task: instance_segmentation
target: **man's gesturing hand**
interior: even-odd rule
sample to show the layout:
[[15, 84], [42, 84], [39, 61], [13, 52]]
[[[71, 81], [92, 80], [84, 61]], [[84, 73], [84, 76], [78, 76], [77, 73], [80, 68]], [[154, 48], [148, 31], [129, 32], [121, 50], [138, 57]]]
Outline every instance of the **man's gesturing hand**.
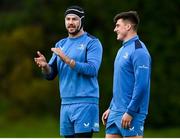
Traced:
[[36, 58], [34, 58], [35, 63], [39, 66], [37, 67], [43, 68], [47, 67], [48, 63], [47, 63], [46, 59], [43, 54], [41, 54], [38, 50], [37, 53], [38, 57]]

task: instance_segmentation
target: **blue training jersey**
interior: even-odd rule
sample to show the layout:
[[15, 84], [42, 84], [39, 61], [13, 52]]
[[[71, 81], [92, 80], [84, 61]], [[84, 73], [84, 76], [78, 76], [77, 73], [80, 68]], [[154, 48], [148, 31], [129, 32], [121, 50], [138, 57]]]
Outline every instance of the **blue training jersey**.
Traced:
[[115, 59], [114, 65], [114, 69], [113, 90], [113, 97], [110, 105], [110, 109], [121, 112], [126, 112], [132, 116], [136, 116], [134, 115], [139, 114], [147, 115], [148, 111], [149, 100], [150, 94], [150, 85], [151, 63], [151, 58], [149, 53], [146, 47], [143, 42], [140, 41], [138, 36], [136, 36], [125, 42], [123, 42], [123, 45], [119, 50]]
[[56, 43], [55, 47], [61, 49], [64, 53], [67, 56], [71, 59], [75, 60], [76, 63], [74, 68], [72, 68], [61, 60], [60, 57], [53, 53], [53, 54], [49, 62], [50, 68], [51, 66], [51, 71], [49, 75], [45, 75], [46, 79], [51, 80], [55, 78], [57, 74], [59, 78], [60, 94], [62, 100], [61, 102], [62, 104], [83, 103], [98, 103], [99, 99], [99, 87], [97, 77], [102, 58], [102, 46], [99, 40], [93, 36], [89, 35], [86, 31], [84, 34], [78, 37], [74, 38], [72, 38], [68, 37], [63, 39]]

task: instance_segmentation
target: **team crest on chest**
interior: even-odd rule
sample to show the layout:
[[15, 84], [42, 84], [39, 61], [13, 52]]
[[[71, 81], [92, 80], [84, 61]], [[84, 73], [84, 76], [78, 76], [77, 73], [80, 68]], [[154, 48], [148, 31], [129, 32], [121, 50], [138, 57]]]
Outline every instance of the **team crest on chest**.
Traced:
[[85, 45], [84, 44], [80, 44], [77, 48], [77, 49], [82, 50], [86, 49], [85, 48]]
[[123, 55], [124, 59], [128, 59], [129, 55], [128, 52], [125, 52], [124, 57]]

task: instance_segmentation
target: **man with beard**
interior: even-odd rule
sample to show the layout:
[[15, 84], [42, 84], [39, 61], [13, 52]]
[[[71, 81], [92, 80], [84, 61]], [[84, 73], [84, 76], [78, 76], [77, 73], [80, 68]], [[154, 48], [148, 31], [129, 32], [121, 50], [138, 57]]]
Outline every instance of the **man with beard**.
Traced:
[[66, 137], [71, 138], [75, 137], [78, 138], [82, 137], [85, 138], [89, 138], [93, 136], [93, 132], [99, 132], [99, 87], [97, 77], [102, 58], [102, 46], [99, 40], [95, 37], [89, 34], [83, 30], [84, 20], [84, 12], [82, 8], [78, 6], [70, 6], [65, 12], [65, 25], [68, 32], [68, 37], [60, 40], [56, 43], [55, 48], [50, 48], [53, 54], [48, 64], [43, 54], [38, 51], [38, 57], [34, 59], [36, 63], [41, 69], [47, 80], [53, 80], [58, 74], [59, 80], [60, 91], [61, 101], [60, 124], [60, 134]]

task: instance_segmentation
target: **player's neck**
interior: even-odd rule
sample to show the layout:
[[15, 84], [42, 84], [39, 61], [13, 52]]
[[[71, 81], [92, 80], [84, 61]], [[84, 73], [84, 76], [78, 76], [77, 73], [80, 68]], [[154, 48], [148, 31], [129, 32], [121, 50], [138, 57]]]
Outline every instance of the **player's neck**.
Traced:
[[137, 32], [132, 31], [134, 32], [129, 32], [124, 40], [124, 42], [125, 42], [136, 36], [137, 36]]

